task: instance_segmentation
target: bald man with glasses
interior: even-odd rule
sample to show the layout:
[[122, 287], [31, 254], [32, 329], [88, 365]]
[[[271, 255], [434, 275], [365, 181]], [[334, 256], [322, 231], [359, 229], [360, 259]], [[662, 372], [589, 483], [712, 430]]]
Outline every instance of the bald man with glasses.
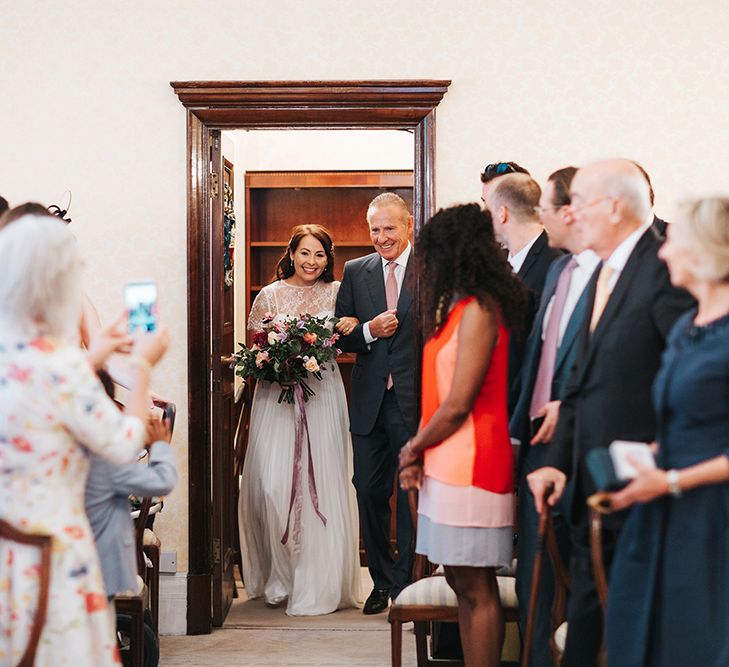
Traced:
[[[589, 451], [607, 448], [613, 440], [652, 442], [656, 434], [656, 418], [651, 399], [651, 390], [669, 332], [678, 317], [692, 306], [693, 300], [685, 291], [672, 287], [665, 264], [657, 257], [661, 242], [651, 228], [650, 199], [647, 183], [635, 165], [627, 160], [607, 160], [578, 169], [570, 188], [570, 208], [578, 240], [602, 259], [588, 284], [584, 318], [579, 334], [577, 359], [560, 406], [557, 424], [545, 465], [526, 476], [539, 513], [546, 483], [556, 485], [548, 501], [553, 507], [561, 497], [568, 479], [573, 482], [573, 493], [567, 509], [572, 549], [570, 565], [571, 587], [567, 618], [569, 624], [562, 667], [590, 667], [597, 664], [602, 637], [603, 620], [592, 571], [589, 544], [589, 516], [585, 501], [597, 490], [585, 464]], [[608, 573], [624, 513], [608, 515], [603, 522], [603, 557]]]

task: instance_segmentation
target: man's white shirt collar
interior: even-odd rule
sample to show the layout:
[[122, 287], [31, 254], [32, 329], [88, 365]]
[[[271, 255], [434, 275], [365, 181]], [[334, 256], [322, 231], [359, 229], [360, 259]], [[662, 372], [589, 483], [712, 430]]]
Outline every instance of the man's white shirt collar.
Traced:
[[542, 230], [524, 247], [514, 255], [509, 254], [507, 260], [511, 266], [514, 273], [518, 273], [522, 266], [529, 252], [536, 241], [544, 231]]
[[599, 263], [600, 259], [595, 252], [589, 249], [586, 249], [578, 254], [574, 254], [573, 257], [581, 269], [587, 272], [591, 275]]
[[629, 258], [643, 234], [652, 226], [652, 221], [645, 223], [639, 228], [633, 232], [616, 248], [608, 259], [605, 264], [614, 270], [608, 283], [608, 288], [611, 294]]
[[[412, 246], [408, 240], [408, 244], [405, 250], [394, 260], [397, 265], [406, 268]], [[382, 264], [383, 270], [386, 270], [390, 260], [381, 257]]]
[[605, 264], [613, 269], [617, 273], [622, 272], [629, 258], [643, 234], [648, 230], [652, 223], [652, 217], [650, 222], [646, 222], [622, 241], [609, 257]]

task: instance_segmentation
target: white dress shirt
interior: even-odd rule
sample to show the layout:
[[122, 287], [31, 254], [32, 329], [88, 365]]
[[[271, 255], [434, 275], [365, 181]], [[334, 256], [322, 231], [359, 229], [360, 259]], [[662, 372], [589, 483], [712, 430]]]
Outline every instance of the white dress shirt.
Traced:
[[536, 241], [541, 236], [542, 232], [541, 230], [530, 242], [514, 255], [513, 256], [510, 252], [507, 260], [511, 266], [514, 273], [518, 273], [522, 266], [529, 252]]
[[643, 234], [651, 227], [652, 223], [652, 217], [651, 221], [645, 223], [623, 240], [610, 256], [604, 264], [611, 267], [614, 271], [608, 283], [608, 289], [611, 294], [629, 258]]
[[[395, 259], [395, 276], [397, 284], [398, 296], [400, 294], [412, 245], [408, 242], [406, 249]], [[365, 341], [368, 345], [378, 339], [370, 334], [370, 322], [368, 321], [363, 326], [363, 335]], [[390, 270], [388, 266], [390, 260], [381, 257], [383, 276], [386, 285], [386, 283]]]
[[[591, 250], [586, 250], [573, 256], [577, 263], [571, 277], [564, 308], [559, 325], [558, 336], [558, 346], [560, 344], [577, 303], [584, 290], [600, 261], [599, 257]], [[554, 293], [546, 309], [542, 329], [542, 340], [544, 340], [554, 301]]]

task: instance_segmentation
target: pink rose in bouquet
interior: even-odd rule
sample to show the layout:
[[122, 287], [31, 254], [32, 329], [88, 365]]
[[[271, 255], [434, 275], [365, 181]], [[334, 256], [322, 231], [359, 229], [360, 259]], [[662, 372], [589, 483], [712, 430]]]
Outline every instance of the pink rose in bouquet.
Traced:
[[339, 337], [330, 327], [337, 323], [337, 318], [320, 318], [308, 315], [290, 318], [276, 322], [275, 314], [267, 312], [263, 319], [263, 330], [253, 333], [251, 347], [240, 342], [240, 350], [234, 354], [236, 375], [244, 378], [253, 377], [259, 381], [277, 383], [282, 386], [279, 401], [294, 402], [294, 386], [299, 385], [303, 391], [304, 401], [315, 394], [308, 383], [310, 375], [319, 380], [328, 368], [332, 368], [336, 358], [342, 351], [335, 347]]

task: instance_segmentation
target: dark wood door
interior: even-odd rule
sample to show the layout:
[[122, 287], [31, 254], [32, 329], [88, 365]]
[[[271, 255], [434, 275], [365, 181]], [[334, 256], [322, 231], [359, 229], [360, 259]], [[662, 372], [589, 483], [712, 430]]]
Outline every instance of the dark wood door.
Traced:
[[212, 625], [221, 627], [232, 603], [234, 584], [235, 538], [235, 523], [237, 519], [235, 496], [234, 431], [235, 427], [234, 374], [231, 364], [234, 347], [234, 311], [233, 288], [225, 285], [224, 259], [226, 250], [223, 219], [224, 181], [223, 159], [221, 149], [221, 134], [219, 130], [210, 130], [211, 226], [211, 368], [212, 390], [211, 394], [212, 428], [212, 545]]

